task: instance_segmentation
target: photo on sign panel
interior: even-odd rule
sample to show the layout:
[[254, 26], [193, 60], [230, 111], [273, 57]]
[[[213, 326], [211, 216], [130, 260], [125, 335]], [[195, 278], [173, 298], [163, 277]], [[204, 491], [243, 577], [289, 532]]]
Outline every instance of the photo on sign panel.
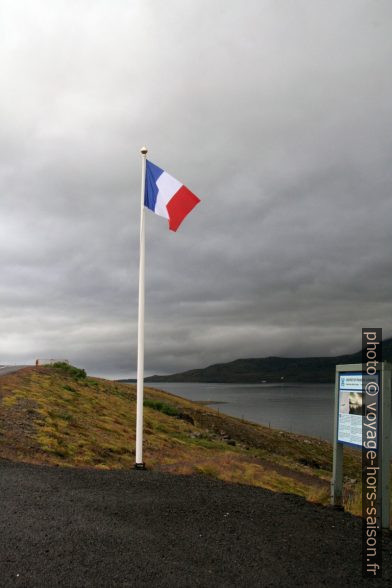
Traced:
[[362, 416], [362, 393], [352, 392], [350, 392], [349, 397], [349, 414], [358, 415], [358, 416]]

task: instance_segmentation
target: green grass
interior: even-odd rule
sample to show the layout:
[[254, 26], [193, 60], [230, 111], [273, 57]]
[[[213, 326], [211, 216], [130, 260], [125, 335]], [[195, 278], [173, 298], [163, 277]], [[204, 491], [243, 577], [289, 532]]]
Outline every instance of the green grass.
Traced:
[[177, 408], [163, 402], [149, 399], [145, 399], [143, 403], [145, 407], [148, 407], [161, 412], [169, 416], [175, 416], [175, 417], [179, 416], [179, 412]]

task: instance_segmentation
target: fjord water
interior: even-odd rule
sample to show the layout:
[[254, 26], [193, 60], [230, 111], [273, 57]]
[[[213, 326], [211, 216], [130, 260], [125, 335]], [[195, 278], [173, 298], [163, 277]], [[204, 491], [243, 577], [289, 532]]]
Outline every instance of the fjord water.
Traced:
[[290, 432], [308, 435], [332, 441], [333, 437], [334, 391], [334, 384], [282, 384], [278, 383], [252, 384], [185, 383], [159, 383], [145, 384], [150, 385], [194, 401], [211, 401], [210, 406], [226, 414]]

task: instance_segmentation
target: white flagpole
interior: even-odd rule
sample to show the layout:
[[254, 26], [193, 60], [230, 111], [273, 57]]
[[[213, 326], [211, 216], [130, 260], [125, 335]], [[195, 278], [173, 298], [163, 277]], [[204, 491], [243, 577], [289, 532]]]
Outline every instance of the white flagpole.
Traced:
[[144, 320], [145, 286], [145, 209], [144, 205], [145, 189], [146, 165], [147, 147], [142, 147], [140, 151], [142, 156], [141, 202], [140, 231], [140, 251], [139, 274], [139, 289], [138, 312], [138, 341], [137, 364], [137, 398], [136, 421], [136, 445], [135, 468], [140, 469], [145, 469], [145, 465], [143, 461], [143, 411], [144, 365]]

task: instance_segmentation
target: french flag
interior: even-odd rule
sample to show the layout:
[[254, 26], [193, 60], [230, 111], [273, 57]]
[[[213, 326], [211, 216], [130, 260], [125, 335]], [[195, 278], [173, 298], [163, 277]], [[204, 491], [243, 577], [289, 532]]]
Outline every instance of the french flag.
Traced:
[[173, 231], [177, 230], [184, 219], [188, 214], [201, 200], [181, 183], [166, 172], [151, 162], [147, 160], [146, 165], [145, 195], [144, 200], [145, 206], [160, 216], [168, 219], [169, 223], [169, 229]]

